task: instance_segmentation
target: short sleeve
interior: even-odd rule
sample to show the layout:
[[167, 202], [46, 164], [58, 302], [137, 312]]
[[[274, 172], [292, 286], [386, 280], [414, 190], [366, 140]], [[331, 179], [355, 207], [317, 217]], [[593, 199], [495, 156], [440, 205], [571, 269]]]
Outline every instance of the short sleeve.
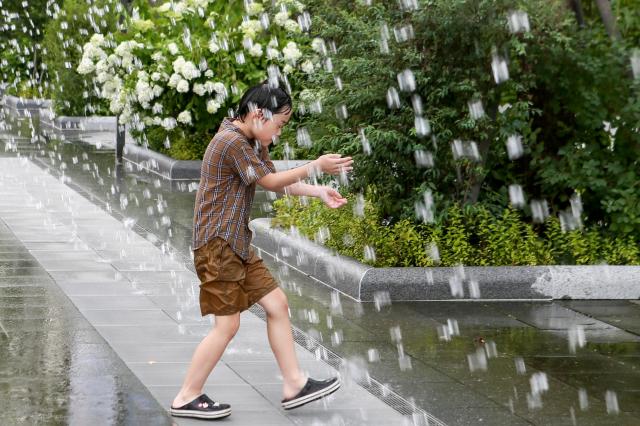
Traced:
[[269, 169], [272, 173], [276, 173], [276, 169], [274, 163], [271, 161], [268, 148], [263, 148], [261, 151], [261, 159]]
[[234, 172], [238, 174], [245, 185], [250, 185], [270, 173], [274, 173], [275, 169], [267, 154], [267, 160], [265, 161], [259, 157], [251, 146], [244, 139], [236, 139], [230, 143], [228, 152], [230, 165]]

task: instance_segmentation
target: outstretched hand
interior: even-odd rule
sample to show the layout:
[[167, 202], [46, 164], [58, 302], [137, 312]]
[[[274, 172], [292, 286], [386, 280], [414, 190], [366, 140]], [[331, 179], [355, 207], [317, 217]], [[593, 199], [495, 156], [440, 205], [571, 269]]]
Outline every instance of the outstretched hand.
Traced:
[[337, 208], [341, 207], [346, 204], [347, 204], [348, 200], [342, 197], [340, 193], [332, 188], [324, 186], [321, 187], [320, 198], [329, 208]]
[[343, 157], [339, 154], [326, 154], [319, 157], [312, 162], [315, 167], [325, 173], [333, 175], [338, 175], [342, 172], [348, 172], [352, 171], [353, 167], [352, 168], [353, 161], [351, 157]]

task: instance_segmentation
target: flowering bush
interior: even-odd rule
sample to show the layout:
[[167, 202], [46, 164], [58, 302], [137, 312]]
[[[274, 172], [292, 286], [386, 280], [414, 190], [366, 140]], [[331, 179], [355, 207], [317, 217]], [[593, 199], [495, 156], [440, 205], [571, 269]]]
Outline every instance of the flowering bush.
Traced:
[[[229, 113], [228, 108], [236, 103], [246, 88], [265, 79], [268, 71], [270, 81], [276, 83], [279, 76], [291, 90], [291, 79], [298, 73], [313, 73], [318, 66], [319, 58], [302, 60], [304, 54], [312, 50], [306, 34], [310, 24], [310, 18], [302, 3], [294, 0], [277, 0], [274, 5], [247, 0], [244, 11], [238, 10], [236, 4], [201, 0], [184, 0], [165, 3], [155, 7], [141, 1], [133, 10], [126, 24], [127, 33], [94, 34], [83, 48], [83, 55], [77, 67], [78, 73], [92, 76], [100, 96], [108, 101], [110, 111], [120, 117], [120, 122], [129, 125], [139, 142], [178, 158], [190, 159], [201, 155], [222, 118]], [[173, 141], [180, 141], [180, 150], [172, 149]]]

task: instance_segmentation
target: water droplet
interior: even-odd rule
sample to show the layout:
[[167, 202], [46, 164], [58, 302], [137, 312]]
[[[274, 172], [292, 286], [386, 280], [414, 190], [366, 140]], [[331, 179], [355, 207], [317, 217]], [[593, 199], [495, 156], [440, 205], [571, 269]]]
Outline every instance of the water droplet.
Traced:
[[522, 137], [518, 135], [512, 135], [507, 138], [506, 146], [508, 154], [508, 157], [511, 161], [520, 158], [523, 154]]
[[405, 70], [397, 74], [398, 85], [401, 91], [410, 92], [415, 91], [416, 87], [415, 77], [413, 73], [410, 69], [405, 69]]
[[616, 392], [609, 390], [607, 390], [605, 394], [605, 400], [606, 404], [607, 414], [619, 414], [619, 406]]
[[585, 334], [584, 327], [580, 325], [575, 325], [568, 329], [568, 343], [570, 352], [575, 354], [577, 348], [583, 348], [586, 344], [586, 339]]
[[300, 147], [308, 148], [312, 147], [312, 143], [310, 135], [306, 127], [301, 127], [297, 129], [297, 142]]
[[485, 113], [482, 102], [481, 100], [474, 100], [468, 102], [468, 106], [471, 118], [475, 119], [473, 120], [478, 120], [484, 117]]
[[509, 79], [509, 73], [507, 64], [506, 60], [500, 57], [496, 54], [494, 54], [492, 60], [491, 65], [495, 82], [499, 84]]
[[516, 11], [512, 11], [508, 16], [508, 23], [509, 29], [511, 33], [519, 33], [526, 32], [530, 31], [530, 26], [528, 17], [527, 13], [523, 11], [518, 10]]
[[522, 208], [525, 204], [525, 199], [523, 190], [521, 186], [517, 184], [511, 184], [508, 189], [509, 193], [509, 197], [511, 205], [515, 208]]
[[405, 25], [399, 25], [394, 28], [394, 35], [397, 42], [400, 43], [405, 42], [414, 38], [414, 32], [413, 28], [411, 24]]
[[387, 104], [390, 109], [396, 109], [400, 107], [400, 101], [399, 94], [396, 88], [394, 87], [390, 87], [387, 92], [386, 99], [387, 97]]
[[377, 311], [380, 311], [383, 307], [391, 305], [391, 300], [390, 293], [387, 291], [378, 291], [374, 292], [374, 304]]
[[429, 151], [423, 150], [416, 150], [414, 153], [415, 160], [418, 167], [426, 167], [430, 168], [434, 166], [433, 154]]
[[417, 136], [422, 137], [429, 135], [431, 132], [430, 124], [428, 120], [423, 117], [416, 116], [415, 119], [415, 124], [416, 132]]

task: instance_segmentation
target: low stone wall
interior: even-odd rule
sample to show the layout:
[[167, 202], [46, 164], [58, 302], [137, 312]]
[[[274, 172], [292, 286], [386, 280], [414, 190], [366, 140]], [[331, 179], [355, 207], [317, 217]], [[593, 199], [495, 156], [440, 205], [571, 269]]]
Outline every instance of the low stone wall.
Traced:
[[47, 128], [59, 131], [63, 131], [74, 130], [92, 132], [108, 131], [112, 132], [116, 131], [116, 116], [55, 116], [54, 112], [50, 109], [44, 109], [40, 111], [40, 122], [43, 128]]
[[254, 234], [253, 240], [255, 245], [269, 254], [289, 264], [302, 272], [359, 301], [373, 301], [377, 295], [389, 295], [392, 300], [400, 301], [433, 300], [538, 300], [561, 299], [640, 299], [640, 266], [611, 266], [601, 265], [591, 266], [475, 267], [453, 268], [440, 267], [428, 268], [374, 268], [347, 257], [338, 255], [330, 250], [304, 238], [292, 236], [271, 227], [270, 219], [255, 219], [249, 224]]
[[[83, 139], [82, 132], [113, 132], [115, 140], [116, 126], [116, 116], [94, 116], [84, 117], [56, 116], [51, 108], [51, 101], [44, 99], [26, 99], [5, 95], [2, 99], [2, 103], [10, 111], [17, 115], [25, 115], [26, 110], [31, 116], [38, 115], [42, 133], [50, 137], [59, 137], [68, 140]], [[123, 154], [123, 160], [131, 164], [135, 169], [148, 171], [169, 180], [196, 180], [200, 179], [201, 161], [191, 161], [177, 160], [135, 144], [127, 131], [126, 143]], [[286, 170], [306, 164], [307, 160], [289, 160], [285, 161], [273, 161], [277, 171]]]
[[37, 99], [23, 98], [10, 95], [3, 95], [2, 100], [3, 107], [6, 107], [7, 111], [16, 115], [22, 116], [27, 114], [31, 116], [39, 115], [41, 108], [50, 108], [51, 104], [51, 101], [47, 99]]

